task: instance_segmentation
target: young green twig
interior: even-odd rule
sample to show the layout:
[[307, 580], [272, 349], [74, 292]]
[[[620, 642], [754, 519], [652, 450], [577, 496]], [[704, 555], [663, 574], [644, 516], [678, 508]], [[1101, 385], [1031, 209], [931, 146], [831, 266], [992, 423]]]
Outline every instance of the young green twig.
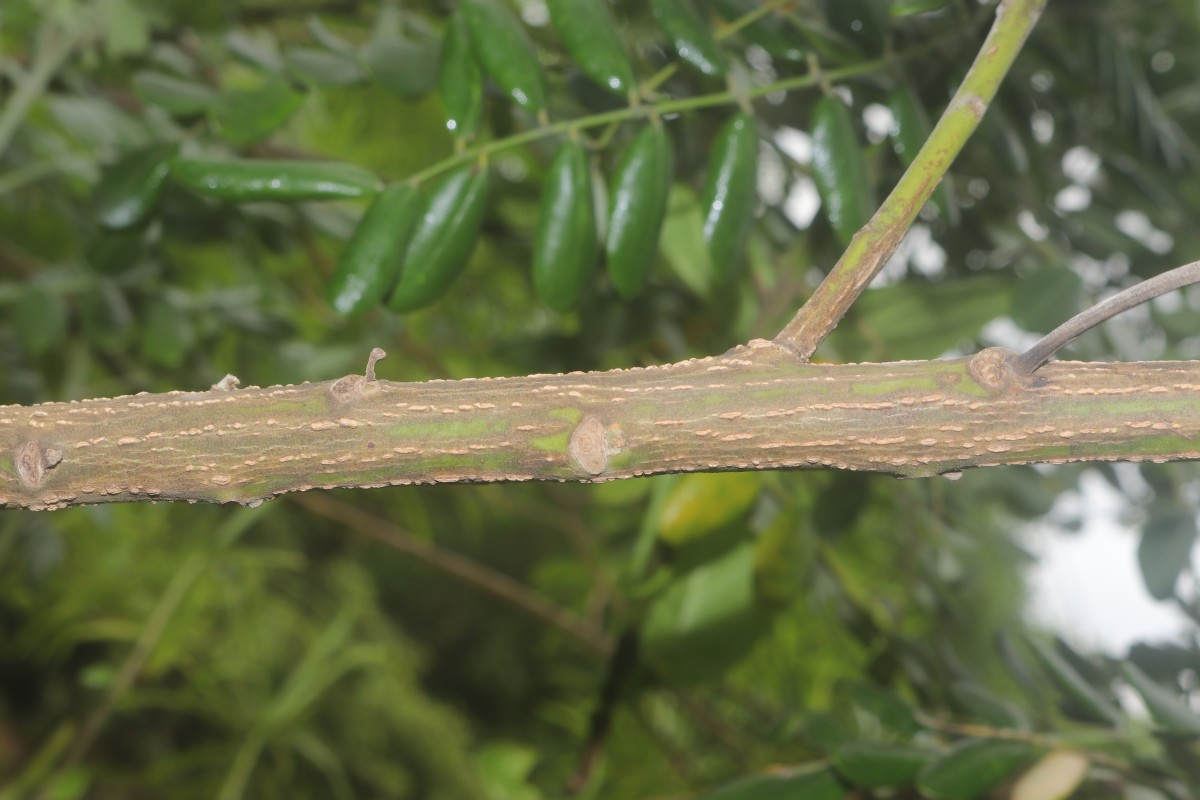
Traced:
[[997, 9], [996, 20], [975, 61], [920, 152], [871, 220], [855, 235], [845, 252], [794, 319], [776, 336], [775, 341], [806, 361], [833, 329], [893, 253], [963, 146], [977, 127], [1045, 5], [1046, 0], [1003, 0]]

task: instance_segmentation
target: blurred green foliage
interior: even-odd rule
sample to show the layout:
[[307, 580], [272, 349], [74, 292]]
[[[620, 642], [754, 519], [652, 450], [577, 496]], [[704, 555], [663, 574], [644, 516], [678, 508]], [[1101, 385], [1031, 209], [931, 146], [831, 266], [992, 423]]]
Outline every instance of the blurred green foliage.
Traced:
[[[665, 477], [602, 485], [412, 487], [284, 499], [255, 510], [150, 504], [0, 515], [0, 798], [237, 797], [603, 798], [845, 796], [1001, 797], [1026, 765], [1069, 778], [1074, 747], [1091, 763], [1076, 797], [1186, 800], [1200, 780], [1195, 645], [1138, 644], [1121, 664], [1026, 636], [1019, 526], [1048, 516], [1085, 467], [980, 470], [952, 483], [824, 473]], [[626, 301], [598, 274], [575, 310], [559, 313], [538, 302], [529, 273], [544, 177], [560, 137], [508, 140], [546, 125], [508, 99], [522, 75], [486, 82], [477, 140], [447, 130], [438, 76], [440, 43], [456, 3], [358, 0], [7, 0], [0, 8], [0, 403], [23, 403], [208, 386], [228, 372], [261, 386], [357, 373], [372, 346], [389, 350], [382, 377], [411, 380], [629, 367], [708, 354], [779, 330], [841, 251], [829, 220], [801, 209], [816, 193], [806, 140], [822, 90], [768, 93], [751, 104], [760, 134], [755, 218], [738, 281], [717, 291], [701, 236], [701, 195], [714, 138], [739, 105], [730, 101], [664, 118], [676, 159], [666, 221], [646, 290]], [[1054, 0], [966, 151], [904, 248], [818, 354], [833, 361], [930, 358], [1044, 330], [1113, 290], [1189, 259], [1200, 247], [1193, 214], [1200, 201], [1198, 9], [1185, 0]], [[653, 3], [717, 34], [735, 94], [804, 73], [806, 52], [827, 68], [867, 66], [845, 89], [858, 148], [840, 155], [882, 196], [912, 157], [879, 121], [899, 92], [936, 118], [981, 41], [995, 4], [866, 0], [780, 4], [737, 32], [721, 26], [758, 7], [755, 2]], [[478, 144], [491, 149], [492, 190], [466, 271], [434, 305], [403, 316], [380, 307], [344, 320], [325, 303], [327, 282], [368, 202], [226, 202], [187, 189], [162, 166], [171, 158], [340, 161], [391, 182], [443, 172]], [[1187, 590], [1195, 528], [1196, 471], [1181, 464], [1099, 471], [1131, 495], [1130, 515], [1145, 527], [1138, 558], [1152, 594], [1200, 616]], [[551, 121], [584, 120], [626, 105], [586, 77], [536, 1], [485, 0], [476, 11], [512, 15], [535, 50]], [[1199, 293], [1154, 303], [1078, 340], [1078, 358], [1190, 358], [1200, 354]], [[658, 79], [641, 102], [705, 97], [726, 87], [698, 70], [668, 68], [678, 57], [647, 3], [603, 2], [639, 80]], [[598, 188], [645, 122], [583, 130]]]

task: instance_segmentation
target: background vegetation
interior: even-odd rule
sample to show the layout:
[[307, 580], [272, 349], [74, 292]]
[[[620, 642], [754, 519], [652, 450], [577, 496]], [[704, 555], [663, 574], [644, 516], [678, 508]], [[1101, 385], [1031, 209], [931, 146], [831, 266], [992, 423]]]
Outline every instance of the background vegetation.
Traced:
[[[1129, 494], [1147, 588], [1200, 620], [1187, 556], [1195, 539], [1196, 469], [1180, 464], [977, 470], [952, 483], [824, 473], [666, 477], [613, 484], [420, 487], [296, 496], [254, 509], [142, 505], [0, 515], [0, 797], [614, 797], [818, 797], [1003, 797], [1035, 761], [1065, 789], [1023, 778], [1020, 798], [1191, 798], [1200, 780], [1197, 644], [1141, 643], [1120, 661], [1077, 653], [1026, 628], [1019, 526], [1044, 516], [1089, 468]], [[832, 206], [866, 204], [892, 187], [905, 164], [888, 129], [899, 88], [936, 117], [984, 38], [994, 2], [771, 2], [765, 27], [728, 27], [757, 3], [697, 3], [705, 28], [720, 36], [726, 79], [682, 65], [647, 3], [605, 2], [643, 89], [642, 104], [698, 100], [662, 122], [676, 155], [666, 223], [646, 289], [627, 300], [597, 271], [576, 309], [556, 312], [537, 299], [529, 272], [546, 172], [562, 136], [509, 138], [546, 127], [489, 80], [476, 142], [450, 134], [438, 80], [440, 48], [454, 2], [6, 0], [0, 17], [0, 403], [18, 403], [206, 387], [231, 372], [254, 384], [321, 380], [359, 371], [372, 346], [389, 350], [380, 375], [406, 381], [625, 367], [711, 354], [780, 329], [842, 250]], [[901, 252], [817, 356], [836, 361], [931, 358], [1040, 334], [1084, 305], [1200, 253], [1196, 131], [1200, 129], [1200, 19], [1192, 1], [1053, 0], [976, 135]], [[328, 282], [364, 208], [363, 201], [283, 203], [213, 201], [160, 174], [144, 210], [114, 225], [105, 195], [138, 157], [334, 159], [394, 180], [434, 175], [480, 142], [491, 148], [492, 188], [466, 272], [440, 300], [413, 314], [374, 308], [347, 320], [325, 301]], [[759, 132], [756, 214], [736, 280], [719, 286], [701, 239], [703, 186], [717, 132], [738, 109], [752, 110]], [[1200, 351], [1200, 293], [1156, 301], [1077, 342], [1075, 358], [1195, 358]], [[551, 122], [587, 119], [628, 105], [586, 79], [537, 0], [507, 8], [535, 43]], [[844, 92], [854, 120], [848, 170], [828, 189], [806, 138], [828, 91]], [[645, 120], [582, 130], [596, 174], [610, 176]], [[830, 70], [836, 86], [767, 90], [816, 68]]]

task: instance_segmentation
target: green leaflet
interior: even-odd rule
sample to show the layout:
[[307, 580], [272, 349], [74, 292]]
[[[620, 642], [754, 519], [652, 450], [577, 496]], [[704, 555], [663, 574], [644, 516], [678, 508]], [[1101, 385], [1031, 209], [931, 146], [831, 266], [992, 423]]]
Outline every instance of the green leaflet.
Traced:
[[812, 115], [812, 170], [827, 218], [843, 244], [847, 244], [857, 231], [868, 221], [876, 206], [874, 196], [849, 110], [841, 100], [833, 96], [825, 96], [818, 103]]
[[809, 584], [808, 579], [813, 564], [815, 543], [811, 524], [806, 515], [790, 511], [785, 511], [778, 514], [775, 520], [758, 534], [756, 541], [755, 566], [756, 593], [760, 601], [768, 607], [779, 608], [786, 606]]
[[1073, 269], [1064, 265], [1052, 265], [1039, 268], [1021, 277], [1013, 292], [1011, 316], [1018, 325], [1030, 332], [1048, 332], [1069, 317], [1079, 306], [1084, 282]]
[[543, 114], [546, 105], [543, 73], [534, 46], [520, 22], [500, 0], [463, 0], [460, 9], [465, 19], [475, 51], [484, 69], [516, 103], [534, 114]]
[[115, 353], [126, 349], [134, 333], [134, 315], [126, 297], [115, 281], [104, 279], [96, 283], [93, 288], [77, 297], [78, 308], [89, 345], [100, 352]]
[[892, 17], [899, 18], [939, 11], [950, 5], [951, 0], [891, 0], [888, 10]]
[[217, 101], [217, 92], [202, 84], [163, 73], [150, 71], [143, 71], [134, 75], [131, 82], [134, 93], [144, 102], [157, 106], [175, 116], [188, 116], [204, 113]]
[[196, 192], [215, 198], [239, 202], [320, 200], [363, 197], [374, 193], [379, 188], [379, 180], [373, 173], [351, 164], [312, 161], [251, 159], [219, 160], [176, 158], [171, 163], [171, 175]]
[[699, 297], [711, 297], [714, 279], [714, 272], [707, 244], [703, 235], [704, 210], [696, 193], [688, 184], [673, 183], [669, 192], [666, 213], [659, 239], [659, 254], [683, 284]]
[[246, 146], [263, 140], [283, 125], [300, 106], [303, 97], [286, 82], [276, 77], [255, 88], [224, 91], [218, 96], [208, 110], [210, 122], [214, 130], [225, 140], [237, 146]]
[[886, 788], [906, 786], [914, 780], [923, 766], [937, 754], [927, 749], [907, 745], [877, 742], [858, 741], [844, 743], [835, 748], [832, 754], [833, 764], [841, 776], [853, 785], [868, 788]]
[[437, 81], [437, 67], [439, 55], [435, 47], [426, 42], [407, 39], [399, 36], [384, 35], [374, 38], [361, 49], [361, 59], [367, 71], [376, 84], [402, 98], [413, 99], [420, 97], [433, 88]]
[[758, 140], [756, 119], [750, 114], [742, 112], [732, 117], [718, 133], [711, 157], [703, 197], [704, 214], [703, 237], [708, 248], [716, 285], [728, 284], [734, 276], [742, 258], [753, 220], [756, 201]]
[[1197, 536], [1197, 530], [1194, 511], [1187, 505], [1177, 500], [1155, 503], [1143, 526], [1137, 552], [1140, 571], [1147, 590], [1155, 599], [1162, 600], [1172, 597], [1179, 577], [1189, 563], [1189, 556]]
[[[806, 44], [795, 29], [788, 26], [778, 14], [768, 14], [740, 30], [738, 35], [748, 42], [762, 48], [774, 58], [795, 62], [805, 61]], [[721, 16], [729, 22], [733, 22], [754, 11], [760, 6], [759, 0], [713, 0], [713, 5]]]
[[151, 362], [165, 367], [176, 368], [182, 365], [196, 341], [197, 335], [196, 328], [190, 316], [183, 310], [174, 306], [163, 298], [157, 298], [142, 310], [139, 348], [141, 355]]
[[1028, 715], [1019, 707], [1007, 699], [995, 695], [980, 685], [965, 681], [959, 681], [950, 687], [951, 695], [958, 706], [968, 713], [970, 719], [981, 721], [994, 727], [1009, 728], [1017, 730], [1030, 730], [1033, 726]]
[[148, 219], [155, 209], [165, 180], [170, 170], [170, 159], [174, 154], [177, 146], [172, 143], [159, 143], [132, 151], [105, 169], [92, 194], [92, 205], [100, 225], [113, 229], [123, 229], [136, 226]]
[[483, 74], [472, 50], [466, 22], [460, 12], [454, 15], [448, 23], [443, 44], [439, 76], [439, 90], [446, 114], [446, 127], [455, 137], [465, 141], [474, 138], [479, 132], [483, 114]]
[[1154, 681], [1131, 662], [1127, 662], [1122, 665], [1124, 675], [1142, 697], [1154, 720], [1173, 733], [1193, 737], [1200, 737], [1200, 715], [1191, 709], [1176, 691], [1169, 690]]
[[966, 739], [944, 754], [930, 761], [920, 771], [917, 782], [918, 789], [933, 800], [975, 800], [1019, 770], [1032, 759], [1035, 751], [1031, 745], [1021, 741], [982, 739]]
[[290, 49], [284, 54], [284, 59], [290, 73], [305, 83], [320, 87], [337, 87], [353, 85], [361, 82], [365, 79], [365, 75], [359, 63], [351, 56], [317, 48], [300, 47]]
[[636, 80], [632, 66], [623, 44], [601, 0], [547, 0], [552, 22], [568, 52], [587, 76], [596, 83], [617, 94], [628, 95], [635, 89]]
[[1068, 695], [1077, 707], [1092, 719], [1117, 727], [1124, 725], [1124, 716], [1110, 700], [1086, 681], [1082, 675], [1051, 645], [1038, 638], [1030, 636], [1027, 641], [1035, 656], [1043, 668], [1064, 693]]
[[870, 52], [877, 52], [883, 48], [888, 24], [887, 12], [885, 8], [886, 0], [826, 0], [823, 4], [827, 20], [832, 30], [858, 47]]
[[535, 290], [542, 301], [555, 310], [565, 311], [577, 304], [588, 281], [592, 276], [598, 257], [598, 241], [590, 172], [586, 150], [578, 140], [567, 140], [562, 143], [548, 172], [544, 186], [538, 227], [534, 242], [533, 279]]
[[828, 767], [817, 765], [806, 768], [783, 770], [765, 774], [747, 776], [728, 783], [702, 796], [699, 800], [844, 800], [847, 790]]
[[671, 45], [680, 58], [703, 74], [712, 77], [722, 77], [726, 70], [726, 59], [709, 26], [688, 0], [650, 0], [650, 6], [654, 20], [671, 40]]
[[139, 263], [145, 250], [143, 230], [137, 228], [113, 230], [100, 227], [89, 239], [84, 254], [85, 261], [96, 271], [113, 275], [129, 271]]
[[23, 290], [16, 302], [4, 309], [18, 344], [28, 354], [35, 357], [43, 355], [61, 343], [67, 334], [69, 317], [67, 308], [61, 297], [39, 283], [33, 283]]
[[619, 293], [628, 300], [641, 292], [657, 253], [657, 244], [666, 210], [673, 166], [670, 142], [659, 120], [653, 120], [638, 135], [625, 154], [615, 173], [610, 194], [609, 219], [606, 247], [608, 271]]
[[342, 315], [352, 315], [380, 303], [395, 282], [404, 252], [419, 217], [422, 198], [418, 188], [402, 183], [389, 186], [373, 200], [340, 257], [327, 289], [328, 302]]
[[769, 629], [773, 618], [771, 610], [759, 603], [755, 585], [755, 547], [752, 541], [745, 542], [677, 577], [657, 596], [648, 610], [642, 632], [642, 652], [647, 663], [655, 673], [674, 683], [687, 683], [708, 680], [720, 675], [744, 657]]
[[415, 310], [432, 302], [441, 296], [463, 269], [474, 247], [486, 208], [491, 175], [485, 165], [467, 164], [450, 173], [427, 194], [420, 220], [403, 259], [399, 280], [387, 303], [392, 310], [403, 312]]

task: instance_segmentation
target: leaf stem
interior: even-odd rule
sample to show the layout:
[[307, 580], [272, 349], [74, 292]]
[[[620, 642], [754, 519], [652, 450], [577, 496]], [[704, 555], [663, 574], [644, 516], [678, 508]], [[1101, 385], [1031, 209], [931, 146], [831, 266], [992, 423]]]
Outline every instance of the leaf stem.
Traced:
[[[730, 104], [738, 102], [739, 95], [727, 90], [701, 96], [668, 100], [610, 111], [574, 119], [564, 120], [479, 145], [448, 157], [426, 169], [409, 176], [406, 180], [416, 183], [421, 183], [454, 167], [482, 156], [501, 152], [548, 137], [565, 134], [572, 129], [583, 130], [636, 119], [680, 113], [687, 111]], [[750, 89], [742, 97], [754, 99], [777, 92], [808, 88], [815, 85], [817, 78], [809, 73]], [[877, 59], [822, 73], [831, 81], [844, 80], [873, 72], [886, 65], [887, 60]]]
[[[734, 35], [745, 27], [753, 24], [767, 15], [795, 0], [770, 0], [757, 8], [736, 19], [723, 24], [717, 28], [713, 37], [719, 42]], [[654, 91], [673, 76], [679, 69], [680, 61], [674, 61], [666, 65], [655, 74], [644, 82], [639, 89], [639, 96], [644, 98], [652, 95]]]
[[522, 611], [532, 617], [563, 633], [595, 654], [606, 657], [612, 649], [612, 643], [603, 631], [571, 611], [561, 607], [509, 577], [433, 543], [409, 535], [396, 526], [381, 518], [325, 495], [306, 494], [294, 496], [293, 501], [310, 511], [343, 524], [350, 530], [383, 543]]
[[[899, 245], [919, 213], [979, 123], [1043, 9], [1047, 0], [1004, 0], [997, 8], [995, 22], [969, 71], [919, 153], [876, 213], [854, 237], [837, 263], [788, 325], [775, 337], [775, 341], [806, 361], [833, 329]], [[835, 72], [827, 72], [829, 78], [841, 77]]]

